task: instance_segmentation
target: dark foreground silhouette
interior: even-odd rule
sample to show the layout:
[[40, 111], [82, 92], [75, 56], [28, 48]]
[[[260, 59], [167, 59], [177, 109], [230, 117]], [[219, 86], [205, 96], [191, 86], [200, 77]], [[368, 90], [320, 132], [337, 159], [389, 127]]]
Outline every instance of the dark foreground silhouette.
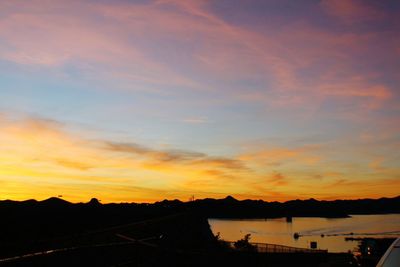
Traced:
[[231, 197], [220, 200], [207, 199], [189, 202], [171, 201], [164, 201], [151, 204], [101, 204], [94, 198], [88, 203], [73, 204], [57, 198], [52, 198], [40, 202], [32, 200], [19, 202], [11, 201], [0, 201], [0, 266], [322, 266], [354, 266], [353, 257], [349, 254], [311, 253], [282, 253], [258, 253], [252, 249], [229, 249], [212, 234], [206, 218], [216, 217], [261, 218], [287, 216], [324, 216], [328, 217], [345, 216], [351, 213], [391, 213], [400, 211], [400, 198], [385, 199], [323, 202], [314, 200], [294, 201], [283, 203], [271, 203], [250, 200], [238, 201]]

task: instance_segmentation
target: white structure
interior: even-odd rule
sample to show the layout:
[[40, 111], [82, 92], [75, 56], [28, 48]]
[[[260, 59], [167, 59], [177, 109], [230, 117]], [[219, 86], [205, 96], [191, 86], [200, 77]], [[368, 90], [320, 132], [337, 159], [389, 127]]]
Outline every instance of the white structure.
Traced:
[[378, 263], [376, 267], [399, 267], [400, 265], [400, 238], [399, 236], [388, 249]]

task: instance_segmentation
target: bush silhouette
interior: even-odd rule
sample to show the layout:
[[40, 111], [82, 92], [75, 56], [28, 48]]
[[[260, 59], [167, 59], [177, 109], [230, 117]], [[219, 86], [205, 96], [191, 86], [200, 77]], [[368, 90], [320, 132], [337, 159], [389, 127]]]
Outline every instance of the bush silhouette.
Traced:
[[234, 243], [234, 247], [238, 250], [245, 251], [256, 251], [256, 247], [249, 242], [250, 238], [251, 238], [251, 234], [246, 234], [243, 239], [238, 240]]
[[220, 233], [219, 231], [214, 237], [215, 237], [218, 243], [219, 247], [225, 250], [231, 250], [232, 248], [229, 242], [226, 241], [221, 238]]

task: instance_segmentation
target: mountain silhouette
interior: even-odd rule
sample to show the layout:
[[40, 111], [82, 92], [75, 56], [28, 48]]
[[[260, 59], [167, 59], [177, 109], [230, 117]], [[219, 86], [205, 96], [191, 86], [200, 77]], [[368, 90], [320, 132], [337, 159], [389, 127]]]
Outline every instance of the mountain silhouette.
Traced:
[[[54, 197], [41, 201], [32, 200], [22, 201], [0, 200], [0, 232], [1, 236], [0, 259], [44, 251], [56, 251], [61, 248], [59, 253], [44, 256], [24, 257], [17, 260], [17, 265], [12, 262], [3, 266], [115, 266], [125, 261], [144, 262], [143, 266], [263, 266], [262, 263], [269, 262], [273, 266], [317, 266], [321, 263], [328, 260], [325, 255], [312, 253], [284, 255], [240, 253], [225, 250], [226, 246], [219, 247], [206, 218], [266, 218], [300, 216], [333, 217], [345, 217], [351, 214], [367, 214], [400, 213], [400, 197], [375, 199], [320, 201], [313, 199], [288, 201], [283, 203], [258, 200], [238, 200], [231, 196], [221, 199], [201, 199], [184, 202], [177, 200], [165, 200], [151, 204], [141, 203], [102, 204], [95, 197], [86, 203], [73, 203]], [[345, 254], [340, 256], [344, 263], [350, 261]]]

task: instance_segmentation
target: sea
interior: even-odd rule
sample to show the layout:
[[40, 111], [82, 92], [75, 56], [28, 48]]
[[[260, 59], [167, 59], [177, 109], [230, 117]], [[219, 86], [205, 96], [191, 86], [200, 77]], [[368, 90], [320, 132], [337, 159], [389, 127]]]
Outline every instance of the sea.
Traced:
[[[209, 223], [215, 236], [219, 233], [220, 238], [226, 241], [235, 241], [243, 238], [246, 234], [250, 234], [250, 242], [266, 243], [273, 244], [304, 248], [310, 248], [311, 242], [317, 242], [317, 249], [326, 249], [330, 252], [355, 252], [359, 243], [358, 239], [367, 237], [378, 238], [395, 238], [400, 237], [400, 214], [385, 214], [383, 215], [352, 215], [347, 218], [327, 218], [305, 217], [293, 217], [290, 223], [286, 218], [266, 219], [209, 219]], [[295, 238], [295, 233], [299, 234], [298, 238]]]

